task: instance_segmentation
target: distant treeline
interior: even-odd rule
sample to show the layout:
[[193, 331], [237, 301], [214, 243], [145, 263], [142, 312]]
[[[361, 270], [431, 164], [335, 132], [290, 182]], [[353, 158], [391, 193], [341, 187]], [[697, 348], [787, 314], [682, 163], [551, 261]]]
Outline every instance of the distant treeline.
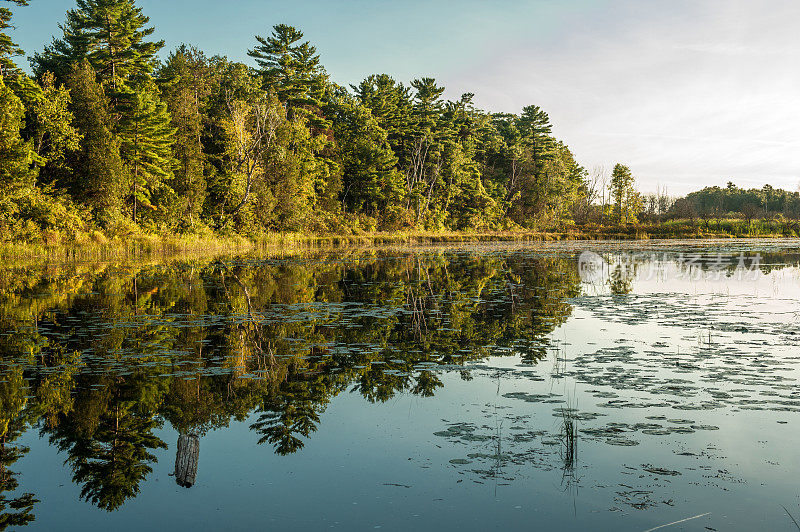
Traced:
[[[322, 233], [385, 230], [503, 230], [569, 227], [576, 224], [630, 224], [649, 216], [684, 213], [688, 217], [702, 217], [707, 208], [692, 196], [677, 202], [665, 197], [653, 202], [637, 193], [629, 168], [618, 164], [611, 175], [586, 172], [565, 144], [553, 136], [548, 114], [533, 104], [517, 115], [477, 110], [470, 92], [453, 102], [442, 98], [444, 88], [433, 78], [423, 77], [404, 84], [385, 74], [372, 75], [355, 85], [343, 87], [330, 80], [315, 49], [296, 28], [280, 24], [266, 37], [255, 36], [249, 65], [206, 54], [191, 46], [182, 45], [161, 62], [157, 56], [165, 43], [152, 39], [154, 28], [133, 0], [77, 0], [51, 44], [31, 57], [32, 78], [19, 69], [13, 57], [22, 53], [7, 35], [12, 11], [0, 6], [0, 231], [5, 242], [77, 239], [93, 232], [115, 237], [139, 233], [235, 233], [252, 236], [270, 232]], [[796, 216], [797, 194], [782, 193], [795, 207], [778, 207], [770, 196], [763, 212]], [[749, 201], [738, 208], [747, 217]], [[25, 5], [27, 0], [0, 0]]]
[[760, 189], [742, 189], [729, 182], [725, 188], [716, 187], [707, 187], [675, 201], [672, 210], [673, 216], [692, 220], [699, 219], [707, 223], [711, 220], [719, 221], [728, 218], [741, 218], [749, 223], [757, 219], [771, 220], [780, 219], [797, 222], [800, 218], [800, 194], [779, 189], [766, 185]]

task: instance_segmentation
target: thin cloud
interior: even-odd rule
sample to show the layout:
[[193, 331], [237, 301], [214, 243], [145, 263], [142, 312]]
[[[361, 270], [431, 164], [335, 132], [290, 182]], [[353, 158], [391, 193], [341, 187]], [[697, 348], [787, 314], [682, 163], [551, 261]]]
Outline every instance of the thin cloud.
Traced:
[[509, 112], [535, 102], [549, 112], [557, 135], [566, 140], [585, 167], [612, 166], [616, 161], [630, 164], [643, 190], [654, 190], [657, 184], [669, 183], [672, 191], [682, 194], [703, 185], [723, 185], [730, 179], [751, 185], [768, 183], [795, 190], [800, 174], [800, 98], [800, 71], [796, 70], [800, 40], [794, 24], [800, 14], [800, 3], [770, 2], [757, 6], [744, 1], [651, 3], [611, 1], [601, 15], [595, 13], [573, 21], [578, 33], [563, 28], [560, 42], [543, 53], [539, 42], [517, 43], [513, 51], [458, 75], [457, 84], [476, 87], [477, 102], [488, 109], [500, 105]]
[[776, 47], [772, 48], [759, 46], [749, 46], [739, 43], [699, 43], [695, 44], [677, 44], [672, 46], [672, 49], [686, 51], [711, 54], [728, 55], [736, 55], [740, 56], [744, 55], [757, 56], [784, 55], [800, 55], [800, 48], [796, 47]]

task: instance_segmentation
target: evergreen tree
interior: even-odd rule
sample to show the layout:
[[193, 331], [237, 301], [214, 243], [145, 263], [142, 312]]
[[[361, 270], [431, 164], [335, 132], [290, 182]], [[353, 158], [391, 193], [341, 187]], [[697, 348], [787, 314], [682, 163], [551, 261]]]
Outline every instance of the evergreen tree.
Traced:
[[446, 222], [450, 227], [458, 229], [485, 228], [493, 224], [498, 214], [495, 202], [484, 186], [481, 170], [477, 158], [480, 122], [472, 103], [473, 93], [463, 94], [459, 101], [446, 103], [443, 117], [448, 133], [445, 139], [445, 163], [442, 171], [445, 190], [441, 196], [439, 209], [446, 218]]
[[35, 55], [32, 62], [35, 72], [40, 75], [46, 71], [54, 72], [60, 79], [69, 73], [70, 64], [87, 58], [100, 80], [116, 91], [121, 83], [129, 83], [149, 74], [154, 70], [156, 53], [163, 47], [164, 41], [147, 41], [155, 29], [147, 26], [149, 20], [135, 4], [133, 0], [77, 0], [77, 8], [67, 12], [65, 23], [59, 26], [63, 34], [61, 39], [56, 39], [39, 54]]
[[315, 47], [308, 42], [301, 42], [304, 34], [296, 28], [283, 24], [279, 24], [273, 27], [272, 35], [266, 38], [256, 36], [259, 45], [248, 52], [249, 56], [255, 59], [258, 66], [258, 72], [262, 76], [264, 88], [275, 91], [280, 101], [286, 105], [289, 118], [294, 118], [295, 113], [302, 111], [311, 115], [312, 124], [319, 127], [324, 127], [325, 123], [314, 111], [319, 108], [328, 78], [321, 67]]
[[414, 98], [414, 102], [413, 111], [415, 120], [414, 127], [418, 135], [430, 134], [436, 129], [438, 119], [444, 105], [440, 98], [446, 89], [437, 85], [435, 79], [426, 77], [420, 79], [412, 80], [411, 85], [416, 91]]
[[638, 210], [639, 202], [638, 194], [635, 189], [635, 180], [629, 167], [618, 163], [614, 168], [609, 187], [611, 196], [614, 202], [614, 212], [618, 223], [625, 223], [636, 222], [636, 215]]
[[172, 195], [167, 183], [171, 182], [174, 163], [172, 155], [172, 144], [175, 131], [170, 125], [171, 120], [166, 105], [160, 101], [158, 89], [148, 76], [131, 91], [124, 95], [124, 112], [119, 131], [121, 141], [120, 154], [126, 163], [132, 178], [131, 200], [133, 221], [137, 223], [137, 217], [140, 205], [153, 211], [158, 209], [153, 204], [153, 192], [160, 191], [165, 204]]
[[334, 145], [331, 141], [330, 122], [324, 117], [321, 107], [325, 92], [329, 89], [325, 72], [320, 65], [316, 49], [307, 42], [300, 42], [304, 35], [297, 29], [282, 24], [274, 27], [272, 36], [266, 39], [258, 36], [259, 45], [248, 54], [256, 60], [263, 90], [274, 95], [285, 108], [286, 122], [277, 132], [276, 141], [263, 153], [262, 168], [270, 199], [273, 222], [277, 229], [299, 229], [335, 225], [336, 212], [339, 206], [338, 195], [341, 189], [340, 164], [334, 157]]
[[379, 75], [371, 75], [356, 86], [351, 86], [361, 104], [369, 108], [378, 125], [387, 132], [388, 139], [393, 151], [399, 160], [399, 168], [406, 168], [411, 151], [411, 133], [410, 122], [412, 114], [412, 98], [409, 89], [386, 74]]
[[[152, 415], [139, 411], [133, 401], [124, 400], [119, 389], [107, 390], [97, 399], [104, 404], [95, 405], [101, 409], [96, 424], [88, 430], [73, 418], [62, 418], [51, 434], [50, 441], [58, 446], [59, 450], [69, 453], [67, 461], [72, 467], [74, 482], [82, 485], [81, 497], [104, 510], [113, 511], [122, 506], [126, 501], [139, 493], [139, 484], [152, 470], [151, 464], [157, 460], [150, 450], [168, 447], [153, 432], [158, 424]], [[125, 383], [129, 386], [136, 383]]]
[[95, 72], [89, 63], [84, 60], [73, 67], [67, 81], [67, 85], [71, 92], [72, 110], [75, 116], [75, 126], [83, 136], [80, 150], [73, 165], [73, 171], [67, 186], [76, 200], [91, 207], [98, 219], [106, 226], [118, 220], [121, 214], [123, 201], [123, 192], [128, 189], [129, 179], [121, 160], [119, 140], [112, 134], [109, 126], [113, 123], [104, 89], [96, 80]]
[[331, 120], [336, 145], [335, 158], [342, 164], [343, 179], [342, 204], [348, 211], [382, 218], [382, 223], [395, 224], [399, 216], [398, 210], [403, 192], [403, 176], [396, 168], [397, 160], [388, 143], [387, 133], [381, 128], [368, 109], [344, 91], [337, 91], [324, 107], [325, 113]]
[[[170, 118], [151, 77], [155, 64], [155, 55], [163, 45], [163, 41], [150, 41], [154, 28], [148, 27], [149, 19], [132, 0], [77, 0], [77, 7], [67, 13], [66, 22], [60, 26], [63, 34], [62, 39], [56, 39], [33, 59], [34, 70], [40, 73], [50, 70], [61, 78], [70, 65], [85, 61], [91, 66], [110, 105], [105, 105], [103, 124], [110, 134], [110, 138], [101, 142], [114, 143], [117, 137], [121, 150], [110, 148], [112, 153], [103, 156], [115, 161], [119, 152], [126, 171], [122, 172], [114, 168], [115, 163], [101, 172], [105, 177], [91, 180], [105, 183], [106, 192], [101, 192], [93, 186], [91, 197], [104, 196], [101, 210], [119, 213], [124, 196], [129, 197], [134, 221], [138, 218], [140, 206], [154, 209], [152, 193], [157, 189], [165, 194], [162, 203], [169, 203], [174, 199], [163, 183], [170, 180], [172, 167]], [[86, 126], [91, 120], [79, 116]], [[95, 145], [99, 138], [92, 142], [85, 142], [86, 146]], [[100, 131], [100, 123], [95, 123], [94, 131]], [[85, 163], [98, 167], [104, 163]], [[110, 182], [112, 174], [117, 181]], [[128, 195], [122, 190], [131, 190]]]
[[552, 131], [552, 126], [548, 114], [537, 106], [533, 105], [524, 107], [522, 113], [517, 121], [518, 128], [523, 137], [530, 146], [533, 152], [533, 157], [537, 167], [547, 155], [547, 151], [551, 142], [550, 136]]
[[317, 426], [320, 420], [319, 412], [324, 406], [324, 389], [316, 382], [306, 382], [301, 378], [284, 383], [278, 393], [265, 396], [262, 404], [258, 410], [259, 418], [249, 427], [261, 436], [257, 444], [271, 443], [277, 454], [285, 456], [296, 452], [303, 448], [305, 444], [302, 438], [309, 438], [311, 434], [317, 430]]
[[[4, 78], [19, 75], [19, 70], [11, 57], [24, 53], [6, 32], [11, 27], [12, 11], [7, 7], [0, 7], [0, 8], [0, 78]], [[27, 5], [29, 0], [4, 0], [17, 5]]]
[[415, 214], [414, 226], [419, 226], [427, 214], [436, 190], [443, 187], [442, 175], [444, 143], [449, 132], [440, 121], [443, 104], [441, 97], [445, 89], [437, 85], [435, 79], [427, 77], [411, 81], [411, 86], [417, 91], [414, 95], [410, 128], [411, 142], [411, 152], [405, 169], [407, 198], [408, 206], [414, 208]]
[[527, 171], [523, 173], [523, 179], [521, 185], [521, 196], [518, 203], [516, 214], [519, 222], [533, 219], [545, 211], [550, 201], [558, 198], [547, 193], [551, 188], [551, 177], [546, 170], [546, 162], [552, 159], [552, 148], [553, 140], [550, 136], [552, 129], [548, 114], [536, 105], [524, 107], [522, 113], [517, 120], [517, 128], [522, 138], [523, 156], [526, 160]]
[[[40, 89], [36, 82], [20, 70], [13, 60], [14, 56], [22, 55], [23, 52], [7, 33], [7, 30], [13, 27], [11, 23], [12, 11], [0, 3], [0, 79], [20, 98], [27, 111], [42, 97]], [[16, 5], [23, 6], [28, 5], [28, 0], [0, 0], [0, 2], [9, 2]]]
[[208, 101], [214, 86], [219, 84], [219, 74], [210, 60], [198, 48], [181, 45], [169, 58], [158, 74], [162, 81], [162, 96], [168, 106], [172, 119], [172, 126], [176, 129], [173, 155], [176, 161], [172, 186], [180, 202], [177, 213], [181, 221], [190, 227], [199, 222], [206, 195], [206, 155], [204, 151], [203, 140], [210, 117], [208, 115]]
[[554, 224], [570, 218], [581, 197], [585, 195], [586, 177], [586, 170], [578, 164], [568, 146], [562, 142], [556, 140], [550, 147], [550, 155], [544, 160], [543, 174], [545, 178], [541, 192], [548, 199], [541, 214], [547, 223]]

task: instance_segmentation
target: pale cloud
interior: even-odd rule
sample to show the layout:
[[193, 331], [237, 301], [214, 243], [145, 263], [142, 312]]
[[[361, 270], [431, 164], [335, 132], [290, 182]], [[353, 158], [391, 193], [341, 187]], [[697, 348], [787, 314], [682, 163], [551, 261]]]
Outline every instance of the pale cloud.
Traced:
[[712, 54], [745, 55], [758, 56], [781, 55], [796, 55], [800, 52], [800, 48], [794, 47], [775, 47], [771, 48], [765, 47], [748, 46], [738, 43], [697, 43], [695, 44], [679, 44], [673, 45], [672, 49]]
[[611, 1], [601, 10], [578, 17], [558, 33], [558, 42], [544, 46], [532, 38], [490, 61], [454, 75], [457, 85], [477, 87], [478, 102], [485, 107], [513, 111], [533, 102], [547, 109], [555, 126], [554, 131], [571, 146], [580, 160], [588, 167], [625, 162], [632, 167], [643, 189], [652, 190], [660, 183], [676, 193], [733, 180], [747, 186], [773, 185], [796, 189], [800, 178], [800, 65], [800, 37], [796, 29], [800, 16], [800, 2], [639, 2]]

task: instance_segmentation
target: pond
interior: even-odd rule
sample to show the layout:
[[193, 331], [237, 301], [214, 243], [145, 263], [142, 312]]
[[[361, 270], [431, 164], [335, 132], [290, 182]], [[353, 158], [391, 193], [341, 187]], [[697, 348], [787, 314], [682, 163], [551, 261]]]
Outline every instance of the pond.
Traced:
[[560, 530], [795, 530], [800, 516], [800, 453], [800, 244], [796, 241], [771, 241], [520, 244], [498, 244], [321, 251], [281, 256], [261, 255], [106, 263], [82, 262], [3, 267], [0, 283], [0, 530], [158, 529], [401, 530], [461, 530], [550, 528]]

